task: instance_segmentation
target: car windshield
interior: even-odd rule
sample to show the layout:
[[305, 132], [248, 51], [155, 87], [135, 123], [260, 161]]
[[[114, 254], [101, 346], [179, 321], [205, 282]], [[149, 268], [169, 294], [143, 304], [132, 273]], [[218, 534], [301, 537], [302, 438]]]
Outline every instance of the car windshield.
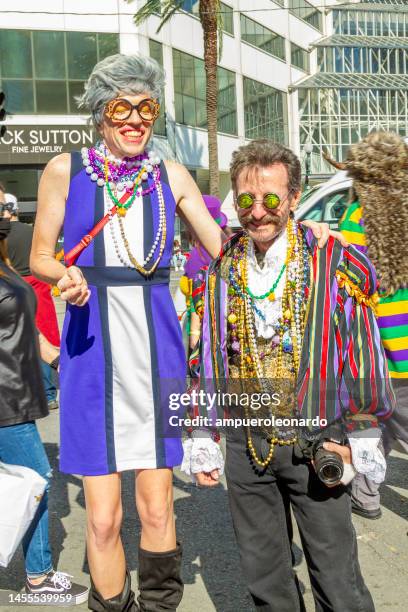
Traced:
[[306, 190], [302, 193], [301, 198], [299, 203], [301, 204], [308, 200], [310, 196], [318, 190], [322, 185], [322, 183], [315, 185], [311, 188]]

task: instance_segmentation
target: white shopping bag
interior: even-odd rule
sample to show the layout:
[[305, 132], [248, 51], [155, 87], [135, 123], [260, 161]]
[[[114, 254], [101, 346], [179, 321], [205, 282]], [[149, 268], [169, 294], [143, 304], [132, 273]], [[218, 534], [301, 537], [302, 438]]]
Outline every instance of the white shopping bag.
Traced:
[[47, 483], [45, 479], [32, 469], [22, 466], [0, 463], [0, 566], [7, 567], [30, 524], [37, 510]]

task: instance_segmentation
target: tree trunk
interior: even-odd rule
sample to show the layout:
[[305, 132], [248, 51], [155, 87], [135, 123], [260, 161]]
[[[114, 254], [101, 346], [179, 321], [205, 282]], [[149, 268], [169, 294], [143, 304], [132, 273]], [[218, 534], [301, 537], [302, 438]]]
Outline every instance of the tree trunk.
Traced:
[[217, 83], [218, 22], [217, 21], [217, 10], [219, 10], [219, 0], [200, 0], [199, 10], [201, 23], [203, 28], [204, 48], [204, 60], [206, 75], [206, 102], [209, 160], [210, 194], [219, 197], [219, 180], [218, 157], [217, 132], [217, 96], [218, 92]]

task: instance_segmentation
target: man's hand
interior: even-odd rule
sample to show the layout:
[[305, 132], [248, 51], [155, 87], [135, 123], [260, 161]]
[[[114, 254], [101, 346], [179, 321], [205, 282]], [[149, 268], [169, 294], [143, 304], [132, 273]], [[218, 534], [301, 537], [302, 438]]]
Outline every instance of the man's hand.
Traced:
[[90, 291], [88, 288], [87, 282], [84, 277], [80, 269], [75, 266], [71, 266], [70, 268], [67, 268], [66, 272], [57, 284], [57, 286], [61, 294], [61, 299], [73, 305], [79, 306], [83, 306], [88, 302], [90, 295]]
[[[323, 445], [325, 449], [331, 452], [334, 452], [341, 456], [342, 460], [344, 464], [352, 464], [352, 457], [351, 448], [346, 445], [341, 445], [334, 442], [329, 442], [325, 441]], [[338, 486], [338, 484], [330, 484], [324, 483], [328, 488], [332, 488]]]
[[217, 486], [219, 483], [219, 471], [220, 470], [216, 469], [208, 473], [206, 472], [201, 472], [195, 474], [197, 485], [202, 486], [209, 486], [207, 487]]
[[335, 452], [340, 455], [344, 463], [352, 464], [352, 455], [350, 446], [346, 445], [341, 445], [334, 442], [329, 442], [325, 441], [323, 445], [325, 449], [331, 452]]
[[326, 244], [330, 236], [331, 236], [340, 242], [343, 247], [347, 247], [351, 245], [347, 242], [341, 232], [330, 230], [328, 223], [321, 223], [311, 220], [306, 220], [301, 222], [304, 226], [309, 227], [312, 231], [315, 237], [318, 241], [318, 247], [323, 248]]

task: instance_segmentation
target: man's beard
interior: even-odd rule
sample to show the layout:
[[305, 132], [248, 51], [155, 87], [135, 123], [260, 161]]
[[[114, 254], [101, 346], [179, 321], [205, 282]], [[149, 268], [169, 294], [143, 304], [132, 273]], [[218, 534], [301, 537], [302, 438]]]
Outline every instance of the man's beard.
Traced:
[[268, 242], [272, 240], [281, 232], [282, 228], [286, 225], [287, 219], [268, 213], [262, 220], [262, 225], [267, 225], [262, 230], [247, 227], [255, 220], [251, 214], [241, 220], [241, 224], [252, 239], [258, 242]]

